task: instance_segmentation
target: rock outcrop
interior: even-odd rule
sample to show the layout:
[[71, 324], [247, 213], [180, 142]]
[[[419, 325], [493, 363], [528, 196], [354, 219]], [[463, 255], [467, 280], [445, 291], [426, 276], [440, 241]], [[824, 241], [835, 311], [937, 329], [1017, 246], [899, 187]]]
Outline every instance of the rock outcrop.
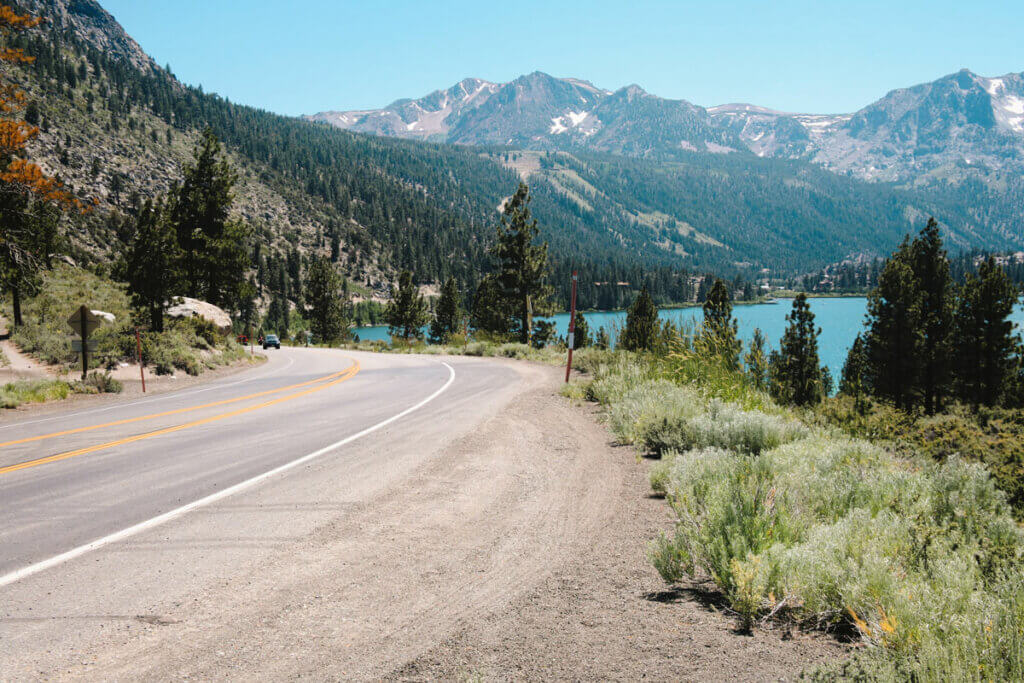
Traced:
[[232, 321], [228, 313], [222, 309], [210, 303], [188, 297], [176, 297], [177, 303], [169, 308], [166, 313], [167, 317], [177, 318], [200, 317], [214, 324], [219, 331], [226, 334], [231, 331]]

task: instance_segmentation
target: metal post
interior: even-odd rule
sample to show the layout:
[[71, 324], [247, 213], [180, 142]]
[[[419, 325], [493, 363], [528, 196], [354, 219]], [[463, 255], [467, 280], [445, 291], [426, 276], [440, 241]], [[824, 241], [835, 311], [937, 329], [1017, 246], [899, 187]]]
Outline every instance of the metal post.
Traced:
[[144, 394], [146, 390], [144, 372], [144, 368], [141, 349], [141, 338], [138, 326], [135, 329], [137, 344], [137, 357], [140, 368], [140, 375], [142, 390]]
[[89, 313], [85, 306], [80, 305], [81, 326], [80, 330], [82, 341], [82, 379], [84, 382], [87, 378], [88, 356], [88, 326], [87, 322]]
[[572, 365], [573, 349], [574, 345], [577, 286], [578, 276], [577, 271], [573, 271], [572, 276], [572, 282], [571, 305], [568, 338], [568, 358], [565, 377], [565, 382], [568, 384]]

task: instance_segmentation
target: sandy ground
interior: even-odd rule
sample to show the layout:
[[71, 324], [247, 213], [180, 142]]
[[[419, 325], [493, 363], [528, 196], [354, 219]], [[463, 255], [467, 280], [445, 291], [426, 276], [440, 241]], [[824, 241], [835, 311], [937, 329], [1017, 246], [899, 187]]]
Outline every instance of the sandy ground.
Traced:
[[[630, 449], [615, 447], [592, 407], [575, 405], [558, 395], [558, 369], [510, 361], [524, 379], [522, 388], [454, 437], [412, 434], [394, 445], [394, 458], [414, 457], [419, 466], [400, 476], [348, 476], [327, 470], [309, 473], [323, 489], [317, 525], [263, 556], [258, 563], [219, 570], [216, 580], [190, 583], [187, 598], [148, 606], [156, 618], [129, 618], [124, 628], [113, 626], [44, 675], [98, 680], [233, 679], [552, 680], [790, 680], [812, 663], [845, 654], [843, 648], [827, 637], [759, 631], [752, 636], [737, 634], [734, 620], [720, 611], [718, 597], [703, 585], [665, 586], [644, 556], [647, 543], [670, 524], [666, 502], [649, 497], [646, 460], [639, 463]], [[260, 501], [251, 505], [305, 505], [292, 493], [280, 493], [289, 502]]]
[[515, 403], [513, 408], [548, 428], [562, 427], [567, 439], [578, 439], [578, 459], [590, 461], [590, 476], [577, 482], [594, 507], [580, 509], [594, 512], [590, 535], [580, 536], [560, 563], [553, 564], [548, 575], [497, 613], [473, 615], [451, 638], [387, 675], [392, 680], [428, 680], [478, 677], [484, 680], [554, 679], [559, 680], [790, 680], [815, 663], [846, 655], [847, 649], [823, 635], [761, 630], [741, 635], [712, 584], [696, 582], [668, 587], [645, 558], [647, 543], [672, 526], [666, 501], [651, 495], [647, 476], [651, 461], [638, 460], [630, 448], [612, 446], [607, 431], [598, 424], [599, 410], [587, 404], [571, 410], [566, 399], [551, 401], [551, 384]]
[[56, 376], [51, 367], [37, 361], [22, 353], [9, 339], [3, 338], [0, 342], [0, 350], [3, 354], [4, 363], [0, 368], [0, 384], [25, 379], [34, 379]]

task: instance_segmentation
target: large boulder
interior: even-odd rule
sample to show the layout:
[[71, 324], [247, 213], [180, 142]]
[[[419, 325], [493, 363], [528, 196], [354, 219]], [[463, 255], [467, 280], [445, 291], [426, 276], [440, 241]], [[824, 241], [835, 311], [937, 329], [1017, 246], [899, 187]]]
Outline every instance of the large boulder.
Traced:
[[220, 332], [227, 334], [232, 330], [232, 321], [229, 315], [222, 309], [210, 303], [188, 297], [178, 297], [174, 300], [178, 302], [167, 310], [166, 315], [173, 318], [200, 317], [212, 323]]
[[108, 324], [112, 324], [116, 321], [116, 317], [114, 314], [107, 312], [93, 309], [91, 312], [94, 315], [98, 317], [103, 321]]

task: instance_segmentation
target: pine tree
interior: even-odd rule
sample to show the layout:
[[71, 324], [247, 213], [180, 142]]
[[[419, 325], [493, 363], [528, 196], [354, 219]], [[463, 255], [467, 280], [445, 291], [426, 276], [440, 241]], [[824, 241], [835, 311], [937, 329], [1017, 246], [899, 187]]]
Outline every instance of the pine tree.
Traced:
[[589, 346], [591, 342], [588, 323], [582, 313], [577, 311], [575, 315], [575, 328], [573, 345], [573, 349], [575, 350]]
[[810, 310], [806, 294], [800, 292], [794, 300], [791, 313], [785, 316], [788, 324], [780, 343], [780, 351], [773, 355], [771, 370], [771, 389], [774, 396], [782, 402], [794, 405], [803, 406], [820, 402], [823, 396], [822, 371], [819, 360], [817, 340], [821, 330], [814, 325], [814, 315]]
[[515, 318], [514, 302], [505, 297], [496, 276], [492, 275], [485, 276], [479, 283], [473, 300], [470, 325], [475, 330], [485, 332], [503, 341], [511, 336]]
[[177, 269], [179, 258], [175, 233], [168, 219], [162, 199], [146, 202], [136, 217], [132, 236], [125, 255], [125, 273], [133, 308], [148, 319], [150, 329], [156, 332], [162, 332], [164, 314], [180, 281], [180, 275]]
[[886, 261], [878, 280], [878, 284], [868, 296], [867, 333], [868, 381], [875, 395], [892, 402], [897, 409], [908, 410], [915, 406], [915, 395], [921, 373], [919, 352], [922, 346], [922, 330], [918, 284], [912, 269], [911, 246], [905, 239], [899, 249]]
[[428, 312], [426, 302], [413, 282], [411, 273], [406, 269], [400, 273], [398, 288], [393, 288], [391, 299], [385, 313], [385, 320], [389, 327], [389, 334], [407, 341], [411, 339], [423, 339], [423, 327], [428, 321]]
[[842, 370], [839, 392], [848, 396], [859, 398], [866, 394], [872, 394], [870, 382], [869, 359], [864, 333], [857, 335], [849, 351]]
[[994, 258], [989, 257], [980, 267], [977, 275], [969, 274], [960, 291], [955, 317], [954, 356], [956, 363], [957, 393], [961, 399], [975, 406], [981, 405], [992, 406], [1000, 402], [1009, 385], [1015, 378], [1020, 352], [1020, 338], [1013, 333], [1014, 325], [1008, 318], [1018, 300], [1018, 293], [1002, 267], [997, 264]]
[[926, 413], [933, 414], [942, 408], [946, 396], [950, 390], [951, 375], [950, 347], [953, 323], [953, 291], [948, 258], [943, 248], [937, 222], [932, 217], [912, 245], [911, 256], [914, 275], [918, 285], [921, 334], [921, 348], [918, 354], [920, 369], [919, 388]]
[[760, 328], [756, 328], [749, 346], [749, 350], [744, 359], [747, 373], [755, 387], [761, 390], [767, 389], [769, 367], [768, 363], [769, 359], [766, 346], [766, 340]]
[[539, 231], [536, 220], [532, 218], [529, 206], [531, 200], [527, 185], [521, 182], [516, 192], [506, 204], [497, 233], [497, 240], [490, 253], [498, 260], [497, 280], [504, 298], [512, 302], [518, 325], [515, 331], [523, 344], [530, 342], [534, 315], [549, 312], [549, 299], [554, 290], [547, 283], [547, 243], [533, 244]]
[[451, 340], [453, 335], [458, 333], [462, 323], [462, 316], [460, 308], [460, 296], [457, 284], [454, 278], [449, 277], [442, 286], [441, 293], [436, 305], [434, 318], [430, 328], [430, 341], [435, 344], [446, 344]]
[[311, 332], [318, 341], [332, 345], [344, 337], [348, 326], [344, 311], [345, 307], [342, 297], [342, 278], [328, 259], [316, 258], [309, 267], [306, 278], [304, 299], [308, 307], [307, 313], [311, 326]]
[[717, 356], [723, 360], [729, 368], [739, 368], [739, 357], [742, 345], [738, 337], [738, 325], [732, 314], [732, 304], [730, 295], [724, 282], [720, 279], [716, 279], [708, 292], [703, 308], [704, 317], [703, 334], [711, 344]]
[[249, 267], [249, 229], [242, 221], [228, 219], [233, 200], [232, 190], [237, 181], [237, 175], [223, 156], [220, 143], [211, 130], [207, 128], [195, 151], [192, 162], [185, 167], [181, 184], [173, 189], [170, 214], [182, 254], [182, 276], [186, 295], [230, 309], [236, 308], [244, 292], [245, 274]]
[[619, 341], [620, 346], [624, 349], [630, 351], [643, 351], [653, 349], [657, 339], [660, 327], [658, 323], [658, 311], [645, 285], [627, 312], [626, 326]]
[[554, 322], [547, 320], [541, 320], [535, 324], [531, 338], [531, 343], [534, 348], [541, 349], [556, 341], [556, 328]]
[[274, 331], [283, 338], [288, 335], [290, 327], [290, 305], [288, 300], [282, 292], [276, 290], [272, 295], [264, 321], [264, 326], [267, 330]]
[[598, 330], [595, 336], [594, 345], [597, 348], [603, 350], [609, 349], [611, 344], [610, 336], [607, 330], [603, 325]]

